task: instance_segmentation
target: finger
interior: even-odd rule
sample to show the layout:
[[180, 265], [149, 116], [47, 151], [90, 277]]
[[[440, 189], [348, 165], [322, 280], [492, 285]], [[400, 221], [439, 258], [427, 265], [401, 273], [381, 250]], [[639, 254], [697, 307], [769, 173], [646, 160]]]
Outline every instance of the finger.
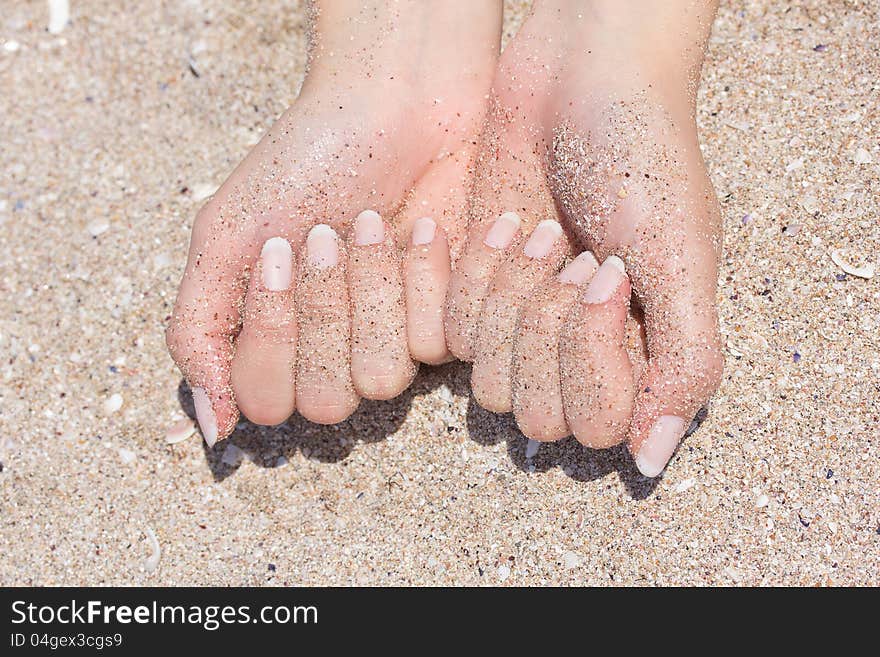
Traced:
[[350, 310], [345, 257], [335, 231], [324, 223], [312, 228], [306, 240], [305, 253], [301, 260], [301, 275], [297, 290], [297, 314], [299, 327], [296, 383], [296, 409], [308, 420], [322, 424], [338, 423], [350, 416], [358, 406], [359, 400], [351, 378]]
[[521, 311], [514, 345], [511, 377], [513, 409], [518, 426], [524, 435], [533, 440], [546, 441], [558, 440], [571, 434], [564, 416], [560, 377], [559, 344], [562, 327], [568, 314], [576, 303], [580, 287], [594, 275], [598, 265], [591, 252], [583, 252], [565, 267], [556, 278], [539, 287], [528, 300]]
[[564, 326], [560, 342], [560, 364], [563, 404], [567, 423], [577, 440], [588, 447], [603, 448], [612, 446], [624, 440], [630, 423], [634, 394], [634, 384], [630, 362], [624, 344], [630, 294], [630, 285], [621, 259], [611, 255], [604, 262], [588, 285], [579, 303], [575, 305], [571, 316]]
[[569, 246], [559, 223], [553, 220], [546, 220], [539, 223], [522, 248], [500, 267], [492, 281], [483, 307], [471, 380], [473, 393], [477, 401], [482, 407], [494, 412], [508, 412], [512, 409], [510, 377], [514, 337], [519, 308], [536, 286], [556, 272], [568, 252]]
[[401, 267], [394, 236], [377, 213], [369, 210], [359, 214], [355, 221], [352, 244], [349, 251], [348, 264], [349, 293], [352, 306], [352, 337], [351, 374], [354, 387], [360, 396], [371, 399], [390, 399], [402, 392], [411, 382], [416, 370], [408, 349], [406, 327], [406, 312]]
[[281, 236], [266, 240], [251, 274], [249, 287], [245, 300], [243, 327], [236, 340], [231, 370], [232, 385], [239, 409], [255, 424], [273, 425], [285, 421], [295, 410], [295, 381], [297, 326], [295, 306], [294, 265], [291, 244]]
[[629, 448], [641, 473], [648, 477], [655, 477], [663, 471], [693, 418], [718, 387], [722, 372], [722, 360], [714, 290], [717, 273], [714, 256], [707, 248], [701, 250], [699, 242], [684, 247], [679, 258], [643, 262], [632, 278], [646, 310], [646, 325], [650, 358], [647, 368], [639, 384], [629, 439]]
[[412, 358], [423, 363], [434, 365], [449, 361], [451, 357], [446, 342], [443, 312], [451, 271], [449, 248], [444, 231], [431, 218], [423, 217], [414, 223], [405, 265], [406, 319], [409, 351]]
[[459, 258], [451, 275], [447, 295], [445, 313], [445, 324], [446, 338], [449, 349], [458, 359], [470, 361], [474, 358], [482, 308], [489, 291], [489, 286], [496, 271], [517, 240], [521, 221], [518, 214], [506, 211], [487, 228], [481, 223], [470, 233], [464, 252]]
[[230, 380], [230, 366], [232, 358], [232, 338], [239, 326], [239, 300], [244, 296], [243, 277], [259, 246], [251, 243], [246, 236], [238, 235], [233, 240], [226, 228], [230, 225], [223, 220], [214, 200], [200, 212], [194, 224], [187, 264], [166, 334], [166, 345], [191, 388], [198, 422], [203, 436], [209, 447], [229, 435], [236, 425], [239, 416]]

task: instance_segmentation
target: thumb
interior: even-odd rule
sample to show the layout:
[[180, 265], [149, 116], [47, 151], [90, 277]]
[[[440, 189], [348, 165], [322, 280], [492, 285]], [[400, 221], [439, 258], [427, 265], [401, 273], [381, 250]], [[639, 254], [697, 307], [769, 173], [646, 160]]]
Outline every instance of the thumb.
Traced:
[[716, 390], [720, 382], [723, 364], [718, 327], [717, 310], [714, 297], [716, 268], [712, 259], [686, 258], [678, 261], [676, 267], [639, 267], [634, 283], [644, 305], [649, 349], [649, 363], [638, 387], [629, 439], [629, 448], [641, 473], [647, 477], [656, 477], [663, 471], [695, 415]]
[[191, 388], [197, 419], [204, 438], [209, 447], [232, 433], [239, 416], [231, 386], [230, 371], [232, 356], [232, 341], [239, 324], [239, 306], [244, 294], [243, 281], [248, 255], [230, 252], [229, 244], [236, 241], [222, 239], [216, 224], [210, 225], [203, 212], [196, 221], [186, 268], [166, 335], [166, 343], [170, 353]]

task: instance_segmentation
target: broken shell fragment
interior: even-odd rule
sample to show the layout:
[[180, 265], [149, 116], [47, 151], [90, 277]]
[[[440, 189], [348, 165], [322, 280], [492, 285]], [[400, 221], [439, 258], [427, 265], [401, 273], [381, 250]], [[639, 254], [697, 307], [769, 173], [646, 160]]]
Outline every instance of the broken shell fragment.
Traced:
[[165, 438], [167, 444], [177, 444], [187, 439], [195, 433], [195, 426], [192, 420], [188, 418], [184, 418], [174, 424], [167, 430]]
[[853, 276], [865, 279], [871, 279], [875, 273], [874, 265], [870, 263], [860, 267], [852, 266], [844, 257], [842, 249], [836, 249], [830, 253], [832, 261], [846, 273]]

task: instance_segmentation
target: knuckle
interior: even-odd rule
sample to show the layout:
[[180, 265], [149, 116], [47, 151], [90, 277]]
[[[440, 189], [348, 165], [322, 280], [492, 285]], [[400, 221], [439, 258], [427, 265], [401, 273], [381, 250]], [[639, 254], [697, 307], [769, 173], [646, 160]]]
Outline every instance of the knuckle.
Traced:
[[245, 323], [239, 338], [243, 335], [249, 335], [254, 337], [263, 342], [274, 345], [279, 344], [295, 344], [297, 328], [295, 323], [292, 318], [286, 318], [280, 322], [274, 322], [263, 319], [252, 320]]
[[166, 346], [173, 360], [179, 364], [186, 359], [189, 352], [188, 347], [192, 344], [192, 340], [188, 338], [186, 327], [179, 320], [176, 316], [173, 316], [165, 330], [165, 340]]

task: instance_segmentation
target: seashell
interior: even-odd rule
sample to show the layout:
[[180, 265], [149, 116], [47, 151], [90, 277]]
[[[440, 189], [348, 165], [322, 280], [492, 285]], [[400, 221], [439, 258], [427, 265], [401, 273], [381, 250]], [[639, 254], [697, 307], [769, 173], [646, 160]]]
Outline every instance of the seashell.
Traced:
[[836, 249], [830, 253], [832, 261], [846, 273], [853, 276], [865, 279], [871, 279], [875, 273], [875, 269], [872, 263], [867, 264], [861, 267], [855, 267], [844, 258], [842, 249]]
[[161, 556], [161, 549], [154, 531], [150, 527], [146, 527], [145, 533], [150, 543], [151, 549], [151, 555], [145, 560], [144, 565], [145, 570], [149, 573], [153, 573], [157, 570]]
[[177, 444], [187, 439], [195, 433], [195, 426], [192, 420], [188, 418], [184, 418], [171, 426], [167, 431], [165, 437], [166, 444]]

